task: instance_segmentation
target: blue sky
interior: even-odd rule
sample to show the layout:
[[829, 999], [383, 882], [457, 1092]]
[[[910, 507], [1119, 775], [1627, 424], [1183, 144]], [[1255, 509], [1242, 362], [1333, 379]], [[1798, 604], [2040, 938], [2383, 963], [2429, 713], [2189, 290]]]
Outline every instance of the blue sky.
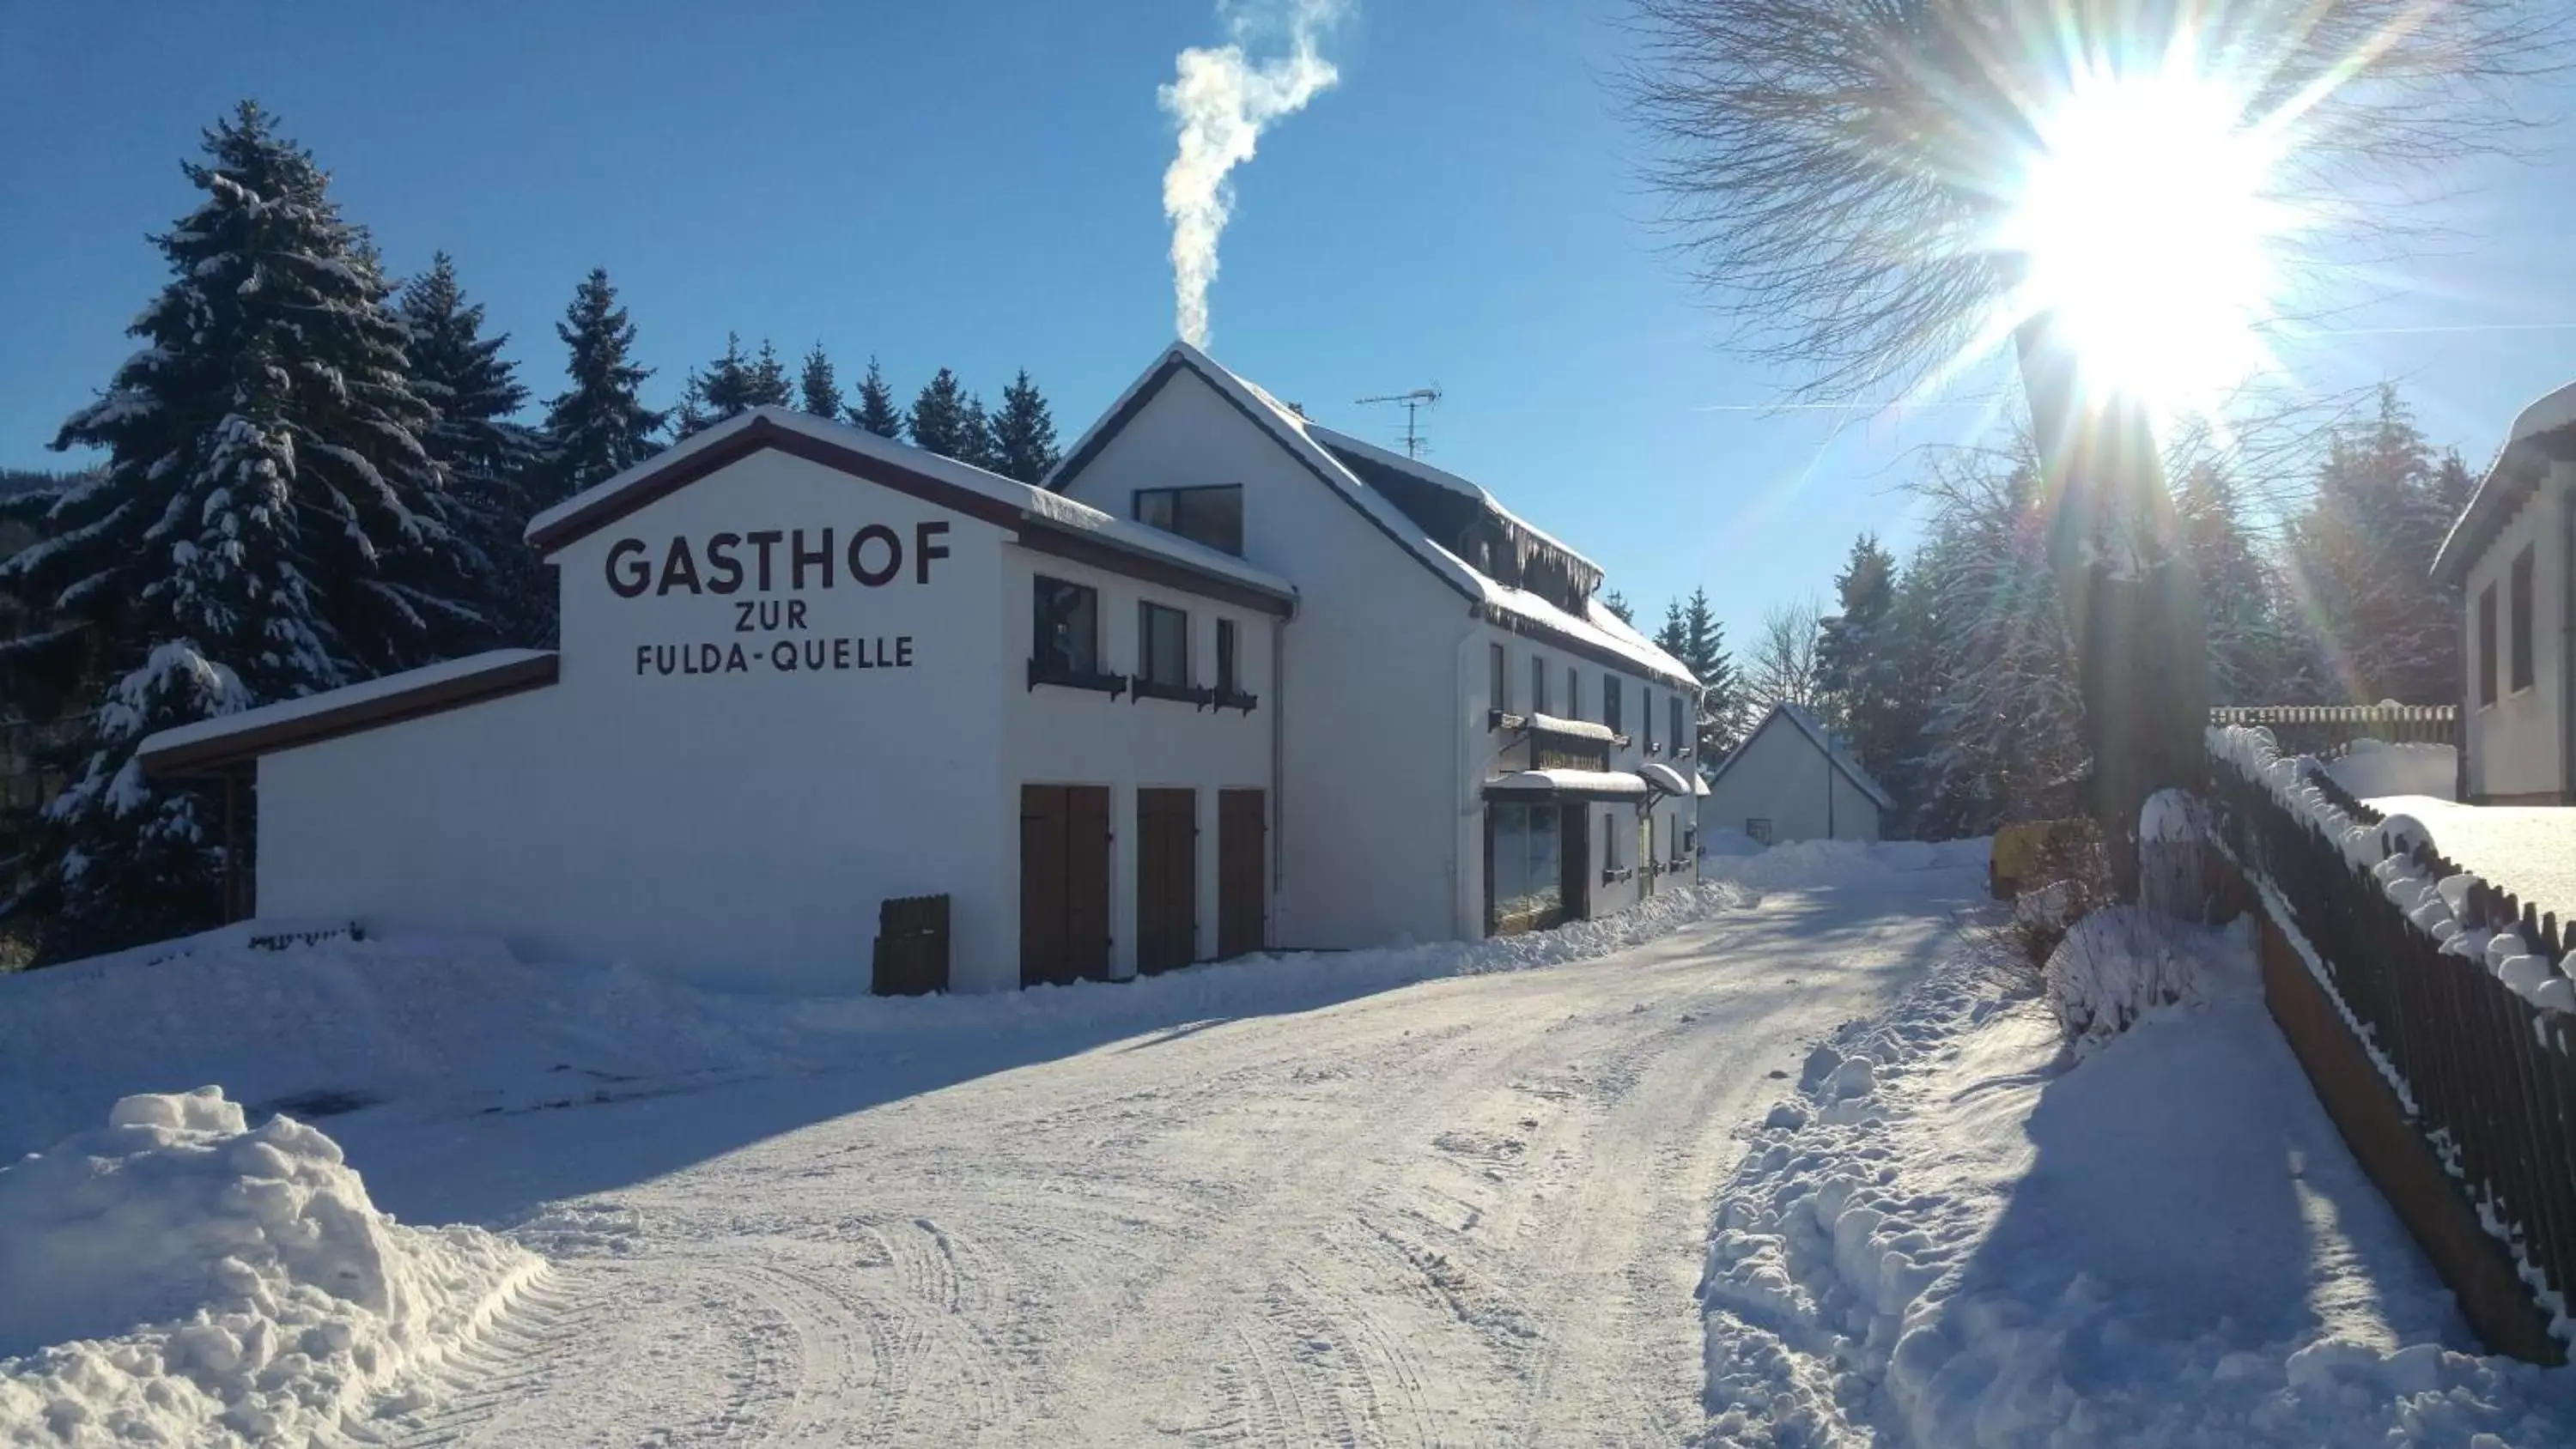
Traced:
[[[973, 5], [547, 0], [131, 6], [80, 0], [6, 0], [0, 9], [0, 414], [0, 465], [61, 466], [44, 444], [132, 347], [120, 330], [164, 279], [145, 237], [194, 203], [177, 165], [203, 126], [243, 95], [259, 98], [332, 170], [346, 211], [371, 226], [398, 271], [448, 249], [541, 399], [562, 385], [552, 325], [587, 267], [608, 266], [637, 322], [660, 402], [734, 330], [795, 356], [820, 339], [851, 378], [873, 351], [905, 397], [943, 363], [991, 398], [1019, 366], [1040, 380], [1067, 441], [1170, 339], [1172, 313], [1159, 185], [1172, 134], [1153, 97], [1180, 48], [1221, 38], [1211, 0], [999, 0]], [[1906, 481], [1928, 446], [1961, 440], [1983, 416], [1968, 406], [1871, 419], [1769, 410], [1779, 381], [1727, 352], [1727, 322], [1703, 306], [1661, 245], [1605, 75], [1620, 53], [1616, 0], [1359, 0], [1325, 44], [1342, 83], [1272, 131], [1244, 170], [1213, 297], [1213, 353], [1333, 425], [1392, 442], [1402, 415], [1351, 400], [1437, 382], [1449, 398], [1428, 420], [1434, 457], [1600, 560], [1630, 599], [1650, 604], [1704, 583], [1740, 642], [1771, 603], [1823, 591], [1857, 530], [1910, 536]], [[2379, 297], [2289, 359], [2320, 387], [2399, 377], [2434, 435], [2483, 463], [2520, 404], [2576, 374], [2576, 126], [2539, 134], [2540, 164], [2482, 169], [2444, 210], [2458, 239], [2370, 291]]]

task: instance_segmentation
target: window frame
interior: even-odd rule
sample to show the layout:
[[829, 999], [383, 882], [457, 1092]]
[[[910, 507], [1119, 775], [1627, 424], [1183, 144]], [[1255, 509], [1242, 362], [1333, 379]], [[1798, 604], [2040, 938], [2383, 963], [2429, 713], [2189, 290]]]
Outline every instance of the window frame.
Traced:
[[1508, 651], [1503, 643], [1497, 641], [1489, 643], [1489, 687], [1492, 695], [1488, 708], [1497, 715], [1510, 712], [1510, 675]]
[[[1149, 599], [1138, 599], [1136, 667], [1132, 683], [1133, 697], [1139, 700], [1150, 697], [1206, 705], [1215, 702], [1216, 690], [1196, 687], [1190, 681], [1191, 647], [1189, 611]], [[1177, 619], [1178, 658], [1176, 679], [1162, 678], [1156, 670], [1160, 662], [1154, 643], [1154, 627], [1157, 614], [1167, 614]]]
[[2536, 599], [2535, 594], [2536, 544], [2527, 544], [2509, 564], [2507, 587], [2507, 650], [2506, 689], [2508, 696], [2534, 688], [2536, 680], [2535, 634], [2536, 622]]
[[[1243, 556], [1243, 484], [1186, 485], [1131, 489], [1131, 520], [1239, 558]], [[1181, 527], [1184, 497], [1231, 493], [1234, 501], [1230, 541], [1202, 537]], [[1148, 498], [1168, 501], [1169, 521], [1157, 523], [1146, 518]]]
[[2499, 675], [2498, 642], [2496, 636], [2498, 613], [2498, 593], [2496, 583], [2490, 582], [2478, 594], [2475, 609], [2478, 703], [2479, 708], [2491, 707], [2497, 702]]
[[1532, 696], [1529, 707], [1531, 714], [1544, 714], [1549, 713], [1547, 691], [1547, 662], [1544, 656], [1534, 652], [1531, 656], [1531, 674]]
[[1623, 734], [1622, 708], [1623, 682], [1617, 673], [1605, 671], [1603, 682], [1603, 724], [1616, 736]]
[[[1046, 574], [1032, 574], [1031, 653], [1028, 663], [1028, 688], [1043, 684], [1103, 691], [1115, 698], [1128, 689], [1127, 677], [1101, 668], [1100, 590], [1097, 586]], [[1090, 621], [1084, 651], [1088, 659], [1058, 659], [1057, 631], [1050, 627], [1049, 599], [1073, 595]]]

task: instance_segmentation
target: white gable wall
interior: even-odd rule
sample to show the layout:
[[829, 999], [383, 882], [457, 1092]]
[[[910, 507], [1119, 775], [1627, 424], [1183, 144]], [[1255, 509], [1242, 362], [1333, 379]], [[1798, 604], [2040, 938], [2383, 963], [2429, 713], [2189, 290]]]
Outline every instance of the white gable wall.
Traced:
[[[2569, 547], [2566, 497], [2576, 465], [2552, 462], [2550, 481], [2538, 490], [2471, 569], [2463, 595], [2464, 717], [2471, 798], [2543, 796], [2553, 803], [2570, 784], [2565, 778], [2566, 696]], [[2529, 689], [2513, 690], [2511, 667], [2511, 563], [2527, 547], [2534, 549], [2534, 679]], [[2477, 698], [2482, 644], [2476, 629], [2480, 593], [2492, 585], [2496, 593], [2496, 702], [2482, 706]]]
[[[1137, 938], [1137, 789], [1190, 788], [1197, 791], [1197, 959], [1211, 959], [1217, 950], [1220, 789], [1270, 789], [1273, 629], [1275, 615], [1200, 597], [1014, 546], [1005, 550], [1005, 602], [993, 653], [1021, 682], [1006, 689], [1004, 761], [1012, 781], [989, 828], [1004, 845], [1011, 899], [1012, 976], [993, 985], [1016, 985], [1019, 783], [1109, 786], [1111, 839], [1110, 869], [1111, 975], [1120, 979], [1135, 974]], [[1188, 703], [1043, 685], [1026, 688], [1024, 670], [1034, 648], [1034, 586], [1039, 574], [1098, 589], [1101, 669], [1132, 676], [1141, 664], [1139, 604], [1147, 600], [1188, 614], [1190, 682], [1200, 686], [1216, 683], [1216, 623], [1222, 617], [1237, 625], [1239, 687], [1258, 697], [1254, 711], [1200, 709]]]
[[1731, 766], [1710, 784], [1711, 793], [1698, 803], [1701, 831], [1745, 831], [1749, 819], [1769, 819], [1773, 842], [1826, 839], [1874, 841], [1881, 837], [1880, 809], [1801, 729], [1781, 715], [1773, 713], [1741, 749]]
[[1482, 914], [1461, 919], [1470, 884], [1461, 872], [1481, 870], [1481, 801], [1460, 791], [1468, 771], [1465, 712], [1471, 692], [1481, 694], [1482, 657], [1469, 660], [1469, 604], [1218, 391], [1184, 368], [1126, 423], [1071, 482], [1070, 496], [1120, 517], [1131, 517], [1133, 489], [1240, 483], [1244, 490], [1244, 557], [1300, 586], [1298, 616], [1287, 626], [1283, 678], [1254, 718], [1275, 710], [1283, 763], [1271, 837], [1282, 868], [1273, 907], [1273, 943], [1284, 947], [1349, 947], [1478, 933]]
[[[561, 682], [553, 687], [270, 755], [260, 762], [259, 911], [276, 916], [349, 915], [374, 924], [491, 930], [531, 955], [631, 962], [711, 983], [864, 988], [882, 897], [949, 892], [959, 986], [1016, 983], [1015, 836], [993, 828], [1002, 813], [1003, 680], [992, 647], [1002, 628], [1004, 531], [777, 451], [762, 451], [563, 548]], [[784, 541], [773, 546], [770, 590], [761, 592], [754, 548], [737, 546], [746, 577], [735, 593], [718, 595], [704, 545], [711, 534], [834, 530], [833, 586], [811, 565], [799, 591]], [[620, 540], [640, 539], [658, 573], [672, 537], [688, 538], [702, 586], [618, 597], [604, 572]], [[900, 574], [877, 588], [852, 583], [845, 547], [853, 531], [874, 523], [890, 528], [906, 549]], [[654, 646], [730, 652], [744, 647], [743, 671], [662, 675]], [[924, 584], [915, 548], [923, 523], [948, 525]], [[894, 654], [910, 639], [910, 667], [834, 667]], [[803, 628], [786, 627], [789, 604], [804, 604]], [[760, 628], [761, 604], [780, 609], [778, 625]], [[744, 602], [756, 605], [749, 633], [738, 631]], [[872, 543], [862, 562], [881, 568], [884, 548]], [[799, 667], [775, 667], [782, 646]], [[814, 647], [824, 668], [802, 667]]]

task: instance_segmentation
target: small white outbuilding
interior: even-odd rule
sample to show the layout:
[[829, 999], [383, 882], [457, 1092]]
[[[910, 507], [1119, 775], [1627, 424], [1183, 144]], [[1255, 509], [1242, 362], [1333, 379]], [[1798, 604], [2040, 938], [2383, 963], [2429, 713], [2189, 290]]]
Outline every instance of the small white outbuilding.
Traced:
[[1893, 798], [1857, 763], [1813, 714], [1795, 703], [1777, 703], [1717, 768], [1698, 807], [1703, 840], [1719, 832], [1736, 832], [1764, 844], [1806, 840], [1878, 841], [1881, 837], [1885, 813], [1895, 808]]
[[2536, 401], [2517, 417], [2505, 446], [2442, 545], [2433, 567], [2436, 579], [2460, 588], [2463, 604], [2463, 741], [2467, 799], [2473, 803], [2523, 805], [2576, 803], [2576, 625], [2576, 383]]

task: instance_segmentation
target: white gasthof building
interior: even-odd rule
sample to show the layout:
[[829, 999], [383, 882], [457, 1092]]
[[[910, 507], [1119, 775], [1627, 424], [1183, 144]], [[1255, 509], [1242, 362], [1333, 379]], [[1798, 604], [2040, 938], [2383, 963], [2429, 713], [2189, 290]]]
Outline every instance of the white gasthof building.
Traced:
[[255, 787], [257, 914], [494, 932], [526, 956], [628, 962], [702, 982], [824, 989], [864, 987], [884, 901], [946, 896], [949, 984], [967, 990], [1135, 974], [1256, 951], [1479, 937], [1614, 911], [1695, 878], [1695, 680], [1597, 601], [1602, 571], [1458, 477], [1318, 427], [1187, 345], [1174, 345], [1089, 432], [1041, 490], [838, 424], [772, 408], [731, 419], [539, 516], [528, 532], [561, 581], [560, 648], [497, 652], [166, 732], [145, 742], [146, 770]]
[[2462, 590], [2464, 671], [2462, 707], [2465, 799], [2482, 804], [2539, 805], [2576, 804], [2576, 383], [2534, 402], [2518, 415], [2503, 448], [2436, 555], [2435, 578]]

